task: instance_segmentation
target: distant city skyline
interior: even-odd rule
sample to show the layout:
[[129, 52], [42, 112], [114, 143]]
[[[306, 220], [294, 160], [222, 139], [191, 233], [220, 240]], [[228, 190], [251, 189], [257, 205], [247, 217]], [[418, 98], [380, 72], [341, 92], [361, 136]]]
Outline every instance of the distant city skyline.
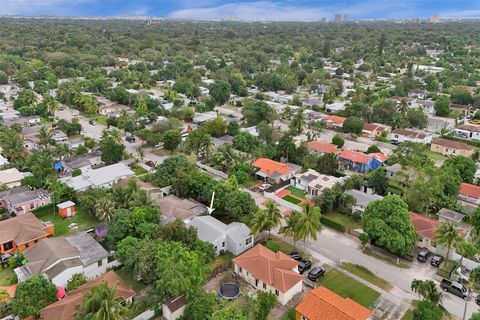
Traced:
[[197, 19], [220, 20], [228, 16], [228, 20], [321, 20], [325, 18], [334, 21], [337, 14], [347, 18], [340, 21], [349, 20], [420, 18], [425, 19], [437, 15], [440, 19], [471, 18], [480, 18], [480, 1], [414, 0], [402, 1], [380, 0], [345, 0], [341, 1], [327, 0], [296, 0], [260, 1], [246, 0], [242, 1], [220, 0], [137, 0], [133, 1], [121, 0], [1, 0], [0, 15], [14, 15], [37, 16], [45, 15], [56, 16], [81, 16], [104, 17], [124, 15], [135, 16], [147, 16], [180, 19]]

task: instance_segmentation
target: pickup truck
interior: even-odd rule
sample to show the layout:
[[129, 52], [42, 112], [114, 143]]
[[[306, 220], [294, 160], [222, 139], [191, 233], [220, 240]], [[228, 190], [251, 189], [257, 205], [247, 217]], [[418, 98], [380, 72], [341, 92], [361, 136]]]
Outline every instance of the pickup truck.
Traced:
[[462, 299], [466, 299], [468, 295], [468, 292], [466, 288], [460, 283], [452, 281], [447, 279], [443, 279], [440, 285], [440, 286], [445, 292], [449, 292], [462, 298]]

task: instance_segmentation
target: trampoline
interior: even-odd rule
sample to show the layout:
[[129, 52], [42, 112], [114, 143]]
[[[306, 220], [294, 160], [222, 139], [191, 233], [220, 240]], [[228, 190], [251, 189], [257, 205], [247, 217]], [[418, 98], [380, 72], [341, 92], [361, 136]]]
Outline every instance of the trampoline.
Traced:
[[240, 295], [240, 288], [238, 284], [229, 282], [230, 283], [227, 283], [221, 284], [218, 292], [219, 296], [220, 296], [228, 300], [232, 300], [236, 298]]

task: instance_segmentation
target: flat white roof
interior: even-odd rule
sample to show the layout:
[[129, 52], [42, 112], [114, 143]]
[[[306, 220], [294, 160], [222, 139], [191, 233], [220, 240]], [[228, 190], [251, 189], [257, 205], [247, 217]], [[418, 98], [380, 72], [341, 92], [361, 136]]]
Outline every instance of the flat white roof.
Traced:
[[57, 205], [58, 208], [60, 209], [64, 209], [75, 205], [76, 204], [72, 201], [66, 201], [64, 202], [63, 202]]

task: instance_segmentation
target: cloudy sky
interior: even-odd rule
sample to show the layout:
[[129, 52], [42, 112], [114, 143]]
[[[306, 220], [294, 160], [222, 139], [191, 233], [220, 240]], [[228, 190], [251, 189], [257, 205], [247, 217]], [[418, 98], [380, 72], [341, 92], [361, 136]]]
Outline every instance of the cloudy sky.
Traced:
[[348, 14], [351, 19], [395, 18], [428, 17], [436, 14], [444, 18], [480, 18], [480, 0], [335, 0], [267, 0], [263, 1], [253, 0], [234, 1], [228, 0], [0, 0], [0, 15], [46, 15], [69, 16], [104, 16], [127, 15], [144, 15], [171, 18], [200, 19], [221, 19], [226, 16], [231, 16], [236, 19], [247, 20], [307, 20], [324, 18], [333, 19], [335, 13]]

